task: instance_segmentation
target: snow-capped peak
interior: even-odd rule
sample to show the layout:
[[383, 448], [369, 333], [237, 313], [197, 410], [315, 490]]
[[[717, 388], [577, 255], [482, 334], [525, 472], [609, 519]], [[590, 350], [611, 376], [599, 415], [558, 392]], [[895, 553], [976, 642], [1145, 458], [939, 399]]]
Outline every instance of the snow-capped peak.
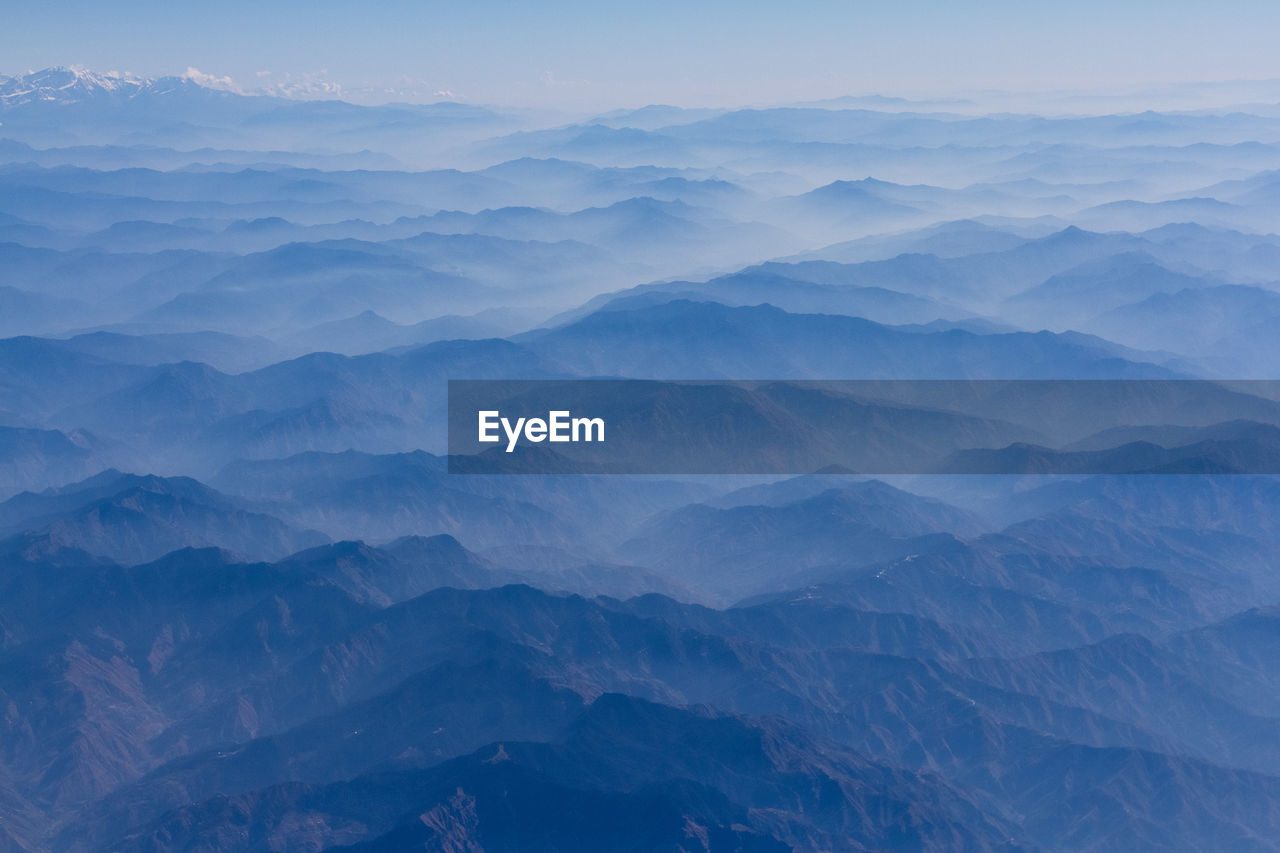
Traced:
[[51, 103], [76, 103], [111, 100], [129, 100], [142, 93], [155, 90], [163, 81], [199, 86], [202, 81], [189, 78], [163, 78], [159, 80], [118, 71], [96, 72], [77, 66], [59, 66], [9, 77], [0, 76], [0, 105], [13, 106], [42, 102]]

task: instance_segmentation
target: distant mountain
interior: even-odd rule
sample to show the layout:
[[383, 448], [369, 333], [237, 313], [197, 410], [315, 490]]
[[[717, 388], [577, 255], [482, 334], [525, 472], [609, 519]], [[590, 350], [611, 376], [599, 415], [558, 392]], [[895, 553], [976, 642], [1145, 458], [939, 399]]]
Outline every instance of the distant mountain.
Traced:
[[1106, 431], [1088, 443], [1095, 447], [1104, 434], [1114, 440], [1104, 449], [1060, 451], [1034, 445], [1018, 444], [995, 450], [963, 450], [950, 455], [939, 467], [939, 472], [953, 474], [1005, 473], [1064, 474], [1280, 474], [1280, 428], [1266, 424], [1238, 423], [1219, 427], [1170, 429], [1170, 446], [1166, 447], [1143, 439], [1124, 441], [1122, 435], [1143, 436], [1142, 428]]
[[35, 104], [73, 104], [89, 102], [123, 102], [134, 98], [179, 92], [189, 93], [204, 89], [195, 83], [180, 77], [168, 77], [157, 80], [144, 78], [129, 74], [102, 74], [79, 68], [55, 67], [14, 77], [0, 77], [0, 105], [10, 108]]
[[[1094, 477], [1079, 483], [1068, 483], [1042, 489], [1055, 499], [1057, 506], [1077, 514], [1124, 523], [1161, 520], [1163, 525], [1208, 533], [1218, 532], [1270, 541], [1280, 539], [1280, 529], [1272, 517], [1270, 508], [1280, 503], [1280, 491], [1272, 477], [1230, 476], [1215, 477], [1186, 475], [1155, 478], [1137, 477]], [[1254, 424], [1225, 424], [1192, 435], [1199, 438], [1252, 434], [1259, 429]], [[1274, 428], [1263, 428], [1262, 435], [1274, 434]]]
[[888, 325], [921, 324], [944, 318], [959, 319], [969, 313], [956, 306], [875, 286], [827, 283], [828, 275], [819, 275], [820, 283], [808, 280], [816, 270], [792, 265], [769, 263], [702, 282], [663, 282], [599, 296], [580, 308], [554, 318], [562, 321], [584, 315], [592, 310], [631, 308], [683, 299], [694, 301], [712, 301], [731, 306], [769, 304], [794, 313], [828, 313], [860, 317]]
[[546, 129], [520, 131], [475, 145], [474, 154], [490, 162], [528, 157], [597, 163], [602, 162], [624, 167], [687, 162], [692, 152], [689, 146], [667, 134], [630, 127], [614, 128], [602, 123], [589, 123]]
[[1199, 669], [1217, 692], [1241, 708], [1258, 715], [1274, 717], [1277, 710], [1274, 670], [1267, 666], [1265, 656], [1259, 656], [1257, 651], [1273, 642], [1280, 624], [1277, 611], [1273, 606], [1246, 610], [1217, 623], [1195, 628], [1170, 637], [1163, 645], [1191, 665]]
[[812, 284], [881, 288], [962, 307], [972, 313], [997, 313], [1004, 299], [1040, 284], [1047, 279], [1089, 262], [1102, 262], [1116, 255], [1155, 249], [1154, 245], [1129, 234], [1097, 234], [1071, 226], [1040, 238], [1017, 241], [1013, 246], [993, 251], [967, 252], [948, 257], [914, 253], [899, 254], [886, 259], [849, 263], [815, 260], [800, 260], [789, 263], [764, 263], [749, 272], [775, 274]]
[[720, 510], [696, 504], [651, 520], [620, 550], [640, 564], [662, 569], [719, 600], [732, 600], [771, 590], [800, 586], [818, 570], [829, 572], [833, 566], [871, 565], [932, 549], [930, 534], [973, 534], [979, 523], [959, 510], [872, 481], [829, 490], [813, 497], [777, 506], [737, 506]]
[[[68, 405], [57, 415], [57, 422], [103, 426], [107, 435], [131, 435], [132, 455], [123, 455], [130, 467], [177, 465], [204, 475], [237, 458], [272, 458], [313, 450], [332, 452], [355, 448], [384, 453], [423, 447], [443, 447], [444, 410], [434, 404], [445, 399], [445, 377], [470, 375], [475, 378], [549, 375], [534, 352], [503, 340], [439, 342], [394, 355], [343, 356], [317, 353], [247, 373], [224, 374], [205, 365], [187, 362], [151, 368], [129, 368], [109, 363], [124, 373], [132, 370], [137, 382], [111, 391], [110, 385], [80, 392], [80, 402]], [[75, 393], [70, 383], [58, 389]]]
[[91, 168], [138, 168], [173, 169], [187, 166], [225, 164], [390, 170], [404, 167], [404, 163], [388, 155], [366, 150], [347, 153], [333, 153], [274, 150], [268, 151], [207, 147], [184, 150], [175, 147], [104, 144], [90, 144], [37, 147], [11, 139], [0, 139], [0, 152], [13, 161], [38, 164], [46, 167], [68, 165]]
[[1214, 272], [1214, 277], [1224, 281], [1264, 284], [1275, 280], [1275, 265], [1280, 256], [1280, 245], [1274, 235], [1247, 233], [1208, 226], [1191, 222], [1181, 222], [1162, 226], [1140, 235], [1152, 246], [1148, 250], [1168, 264], [1193, 266]]
[[1049, 334], [978, 335], [957, 330], [929, 334], [901, 331], [857, 318], [828, 315], [791, 314], [770, 306], [729, 307], [713, 303], [676, 300], [663, 305], [598, 312], [561, 328], [515, 337], [548, 361], [587, 374], [656, 378], [963, 378], [1103, 378], [1172, 376], [1165, 368], [1116, 357], [1102, 347]]
[[60, 431], [6, 426], [0, 426], [0, 483], [0, 501], [8, 497], [18, 490], [51, 482], [65, 482], [86, 475], [98, 460], [98, 443], [88, 434], [76, 431], [65, 433]]
[[825, 234], [847, 233], [851, 230], [881, 232], [899, 229], [908, 224], [919, 223], [926, 214], [917, 207], [894, 199], [893, 185], [870, 181], [836, 181], [801, 195], [777, 202], [781, 214], [811, 223], [822, 223]]
[[186, 361], [201, 362], [228, 373], [236, 373], [262, 367], [280, 360], [280, 348], [264, 338], [251, 338], [212, 332], [170, 333], [131, 335], [101, 331], [77, 335], [62, 342], [65, 349], [125, 364], [152, 366]]
[[250, 557], [277, 558], [327, 539], [316, 531], [296, 531], [273, 517], [244, 509], [226, 497], [190, 479], [121, 475], [107, 479], [100, 477], [45, 495], [20, 495], [0, 505], [0, 517], [8, 531], [28, 531], [1, 541], [0, 548], [8, 552], [31, 547], [31, 541], [49, 543], [41, 547], [72, 548], [127, 564], [144, 562], [184, 547], [225, 547]]
[[[1057, 507], [1009, 527], [1005, 533], [1050, 554], [1105, 560], [1112, 563], [1160, 567], [1237, 590], [1231, 600], [1242, 608], [1273, 594], [1275, 579], [1269, 568], [1275, 532], [1266, 510], [1276, 502], [1270, 478], [1233, 475], [1215, 477], [1176, 471], [1158, 477], [1096, 477], [1055, 494]], [[1149, 532], [1157, 524], [1162, 534], [1153, 538]]]
[[[1042, 283], [1006, 300], [1004, 314], [1017, 322], [1057, 331], [1072, 329], [1092, 331], [1091, 319], [1098, 314], [1149, 298], [1154, 294], [1171, 293], [1185, 289], [1203, 287], [1207, 283], [1204, 279], [1170, 271], [1159, 265], [1148, 254], [1138, 252], [1121, 254], [1089, 262], [1049, 278]], [[1111, 330], [1118, 328], [1114, 323], [1105, 327]]]
[[[337, 101], [319, 102], [291, 102], [288, 98], [241, 94], [230, 87], [205, 85], [192, 75], [151, 78], [116, 72], [101, 73], [78, 67], [57, 66], [16, 76], [0, 76], [0, 105], [9, 108], [85, 105], [119, 108], [130, 102], [153, 100], [167, 101], [171, 105], [183, 105], [183, 99], [200, 98], [211, 104], [245, 104], [258, 112], [267, 112], [294, 104], [315, 114], [359, 112], [361, 108]], [[483, 115], [487, 113], [481, 108], [445, 103], [434, 105], [435, 112], [450, 113], [459, 118]], [[400, 104], [388, 109], [412, 114], [413, 106]]]
[[408, 319], [482, 306], [487, 286], [454, 275], [416, 266], [399, 257], [354, 247], [295, 244], [245, 257], [195, 291], [186, 292], [144, 314], [142, 319], [189, 324], [194, 316], [207, 327], [243, 328], [241, 317], [257, 316], [256, 329], [297, 328], [346, 317], [366, 309]]
[[1159, 292], [1139, 301], [1111, 309], [1090, 321], [1088, 330], [1135, 347], [1173, 351], [1209, 360], [1225, 374], [1235, 377], [1269, 376], [1271, 360], [1255, 361], [1252, 356], [1257, 347], [1270, 343], [1270, 336], [1250, 331], [1280, 316], [1280, 291], [1237, 285], [1222, 285]]
[[982, 253], [1005, 251], [1026, 242], [1027, 238], [972, 220], [957, 220], [898, 235], [869, 237], [839, 243], [799, 254], [794, 260], [823, 260], [844, 263], [858, 263], [892, 258], [902, 254], [928, 254], [943, 258]]
[[[130, 453], [119, 456], [129, 467], [154, 466], [157, 460], [205, 475], [235, 458], [272, 458], [313, 450], [334, 452], [352, 448], [381, 453], [443, 445], [443, 411], [431, 403], [444, 398], [444, 377], [498, 378], [553, 376], [868, 378], [904, 377], [953, 378], [1158, 378], [1176, 374], [1099, 339], [1043, 334], [977, 334], [963, 330], [897, 329], [850, 317], [786, 313], [770, 306], [736, 307], [676, 300], [659, 306], [598, 312], [563, 327], [516, 336], [515, 341], [441, 342], [391, 355], [342, 356], [317, 354], [233, 376], [190, 362], [154, 367], [128, 366], [73, 352], [61, 342], [13, 339], [13, 357], [34, 349], [50, 354], [34, 373], [24, 358], [9, 362], [12, 375], [9, 407], [47, 413], [62, 430], [86, 429], [105, 438], [129, 437]], [[53, 385], [40, 379], [57, 364], [77, 365], [76, 381]], [[662, 342], [661, 359], [654, 361], [654, 342]], [[39, 400], [56, 389], [59, 399]]]
[[[752, 192], [737, 182], [738, 176], [721, 169], [678, 168], [649, 165], [599, 167], [588, 163], [553, 158], [519, 157], [469, 174], [504, 183], [509, 205], [540, 206], [561, 210], [580, 208], [584, 206], [603, 207], [631, 198], [650, 198], [718, 209], [724, 212], [740, 211], [750, 206], [755, 197]], [[456, 209], [479, 210], [474, 205]], [[481, 205], [492, 208], [498, 205]]]
[[[739, 222], [711, 209], [697, 207], [678, 200], [663, 200], [641, 196], [619, 201], [604, 207], [592, 207], [565, 214], [541, 208], [511, 207], [468, 214], [446, 210], [420, 220], [424, 229], [445, 234], [484, 234], [512, 240], [574, 240], [600, 247], [620, 257], [666, 272], [679, 267], [671, 262], [678, 261], [687, 266], [725, 263], [747, 251], [752, 256], [760, 257], [787, 251], [795, 246], [795, 238], [781, 229], [757, 222]], [[661, 244], [673, 258], [653, 257], [653, 248]]]
[[619, 110], [603, 114], [595, 119], [596, 122], [621, 127], [635, 127], [643, 129], [657, 129], [661, 127], [691, 122], [722, 114], [724, 110], [705, 108], [684, 108], [661, 104], [652, 104], [636, 109]]
[[93, 313], [89, 306], [78, 301], [36, 293], [5, 285], [0, 285], [0, 335], [36, 334], [61, 331], [78, 320], [84, 321], [92, 317]]
[[1217, 227], [1251, 230], [1267, 227], [1265, 209], [1254, 210], [1214, 198], [1199, 197], [1150, 202], [1129, 200], [1110, 202], [1083, 210], [1073, 218], [1084, 226], [1104, 230], [1124, 229], [1134, 231], [1146, 230], [1170, 224], [1190, 221]]
[[151, 369], [141, 366], [131, 366], [92, 355], [77, 352], [58, 341], [27, 337], [0, 339], [0, 409], [23, 412], [28, 419], [42, 420], [58, 409], [77, 401], [84, 401], [146, 379], [154, 374]]
[[182, 150], [217, 149], [234, 151], [280, 152], [272, 159], [313, 166], [318, 160], [284, 154], [309, 148], [305, 140], [325, 140], [326, 153], [341, 154], [376, 151], [375, 156], [349, 157], [346, 165], [385, 167], [388, 162], [423, 162], [454, 145], [507, 133], [525, 124], [520, 117], [461, 103], [357, 105], [337, 100], [304, 100], [264, 93], [243, 93], [232, 83], [189, 76], [148, 79], [63, 68], [54, 68], [4, 80], [4, 136], [38, 148], [75, 148], [86, 144], [136, 148], [144, 146]]
[[408, 325], [394, 323], [372, 311], [366, 311], [350, 318], [328, 322], [293, 334], [281, 340], [282, 346], [294, 352], [307, 353], [319, 351], [358, 354], [385, 351], [397, 348], [414, 347], [441, 340], [489, 338], [501, 337], [519, 330], [523, 325], [510, 312], [492, 311], [470, 316], [444, 316]]
[[1280, 317], [1273, 316], [1256, 322], [1251, 319], [1243, 322], [1241, 327], [1235, 328], [1208, 348], [1212, 355], [1200, 357], [1224, 376], [1252, 377], [1266, 379], [1276, 376], [1275, 366], [1280, 363]]
[[466, 545], [478, 550], [510, 546], [523, 571], [538, 574], [555, 587], [574, 586], [570, 578], [530, 557], [542, 546], [554, 547], [576, 557], [576, 567], [589, 565], [640, 521], [657, 511], [674, 508], [706, 493], [698, 485], [658, 480], [629, 485], [609, 477], [545, 476], [515, 482], [447, 474], [445, 459], [421, 452], [381, 456], [346, 451], [338, 454], [306, 453], [280, 460], [233, 463], [212, 481], [224, 490], [273, 507], [273, 511], [299, 526], [323, 528], [340, 535], [386, 542], [400, 537], [444, 533], [462, 537]]
[[1086, 646], [1118, 633], [1135, 633], [1153, 638], [1218, 618], [1256, 593], [1239, 578], [1198, 578], [1180, 571], [1147, 568], [1133, 562], [1137, 552], [1110, 554], [1114, 559], [1056, 548], [1052, 538], [1023, 538], [1035, 525], [1010, 526], [1005, 536], [988, 535], [971, 542], [934, 540], [936, 546], [868, 567], [833, 566], [818, 582], [795, 590], [765, 594], [739, 603], [735, 608], [802, 607], [829, 614], [833, 609], [909, 615], [917, 620], [943, 625], [954, 638], [976, 630], [999, 657], [1017, 656], [1030, 651]]

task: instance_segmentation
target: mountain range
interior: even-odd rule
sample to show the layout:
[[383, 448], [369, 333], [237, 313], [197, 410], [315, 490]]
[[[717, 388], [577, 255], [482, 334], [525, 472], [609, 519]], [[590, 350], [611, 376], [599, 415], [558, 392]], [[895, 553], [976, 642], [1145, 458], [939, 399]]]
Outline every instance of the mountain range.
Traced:
[[[1276, 219], [1280, 114], [1272, 103], [1134, 113], [1073, 99], [1022, 112], [985, 110], [986, 100], [853, 97], [741, 108], [656, 105], [578, 115], [465, 102], [352, 104], [324, 92], [247, 91], [207, 74], [159, 77], [53, 68], [0, 78], [0, 851], [22, 851], [814, 851], [1280, 851], [1280, 588], [1273, 561], [1280, 542], [1279, 240]], [[608, 420], [610, 442], [463, 457], [448, 433], [476, 422], [449, 409], [451, 380], [506, 380], [505, 407], [553, 393]], [[618, 440], [628, 430], [681, 438], [662, 448]]]

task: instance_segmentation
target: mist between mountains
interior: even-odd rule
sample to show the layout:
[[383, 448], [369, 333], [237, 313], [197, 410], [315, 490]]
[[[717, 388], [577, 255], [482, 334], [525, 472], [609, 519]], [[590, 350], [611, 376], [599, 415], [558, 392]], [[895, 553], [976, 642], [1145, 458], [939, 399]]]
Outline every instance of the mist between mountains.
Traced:
[[604, 380], [450, 380], [448, 396], [448, 471], [453, 474], [1076, 474], [1280, 474], [1280, 380], [858, 380], [836, 381], [738, 380]]

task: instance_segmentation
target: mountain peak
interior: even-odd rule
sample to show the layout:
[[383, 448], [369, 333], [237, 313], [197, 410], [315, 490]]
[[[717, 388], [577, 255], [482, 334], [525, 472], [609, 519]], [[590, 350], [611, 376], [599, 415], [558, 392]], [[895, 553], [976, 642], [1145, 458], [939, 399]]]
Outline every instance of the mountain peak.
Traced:
[[142, 96], [159, 96], [192, 92], [222, 96], [236, 93], [229, 79], [212, 77], [191, 69], [179, 76], [147, 77], [119, 71], [97, 72], [78, 66], [56, 66], [15, 76], [0, 76], [0, 107], [16, 107], [37, 104], [65, 105], [93, 103], [115, 106]]
[[132, 74], [112, 71], [104, 73], [94, 72], [79, 66], [57, 66], [12, 77], [0, 77], [0, 104], [15, 105], [38, 102], [63, 102], [70, 103], [111, 96], [132, 97], [155, 82]]

